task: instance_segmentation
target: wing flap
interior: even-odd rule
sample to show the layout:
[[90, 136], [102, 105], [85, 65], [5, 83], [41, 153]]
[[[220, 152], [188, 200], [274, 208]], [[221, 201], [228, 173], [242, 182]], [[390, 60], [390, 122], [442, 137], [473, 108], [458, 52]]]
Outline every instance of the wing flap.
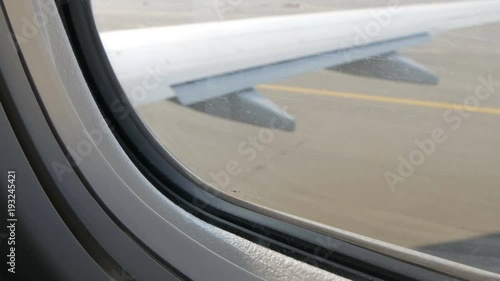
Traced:
[[439, 83], [439, 78], [436, 73], [424, 66], [395, 52], [391, 52], [391, 53], [383, 55], [360, 60], [349, 63], [343, 64], [330, 68], [332, 70], [344, 73], [380, 79], [421, 84], [436, 85]]
[[430, 34], [418, 34], [410, 36], [351, 48], [342, 49], [334, 51], [296, 59], [260, 67], [249, 69], [227, 74], [212, 77], [183, 84], [173, 86], [173, 90], [176, 92], [178, 100], [184, 105], [188, 105], [222, 95], [233, 93], [245, 89], [251, 88], [258, 84], [266, 83], [302, 74], [352, 62], [376, 56], [390, 50], [400, 49], [421, 44], [431, 40]]
[[192, 109], [222, 118], [241, 122], [259, 126], [279, 130], [290, 131], [294, 131], [295, 127], [295, 121], [293, 117], [288, 114], [285, 110], [279, 107], [268, 99], [252, 89], [251, 89], [227, 95], [221, 96], [193, 104], [190, 106]]

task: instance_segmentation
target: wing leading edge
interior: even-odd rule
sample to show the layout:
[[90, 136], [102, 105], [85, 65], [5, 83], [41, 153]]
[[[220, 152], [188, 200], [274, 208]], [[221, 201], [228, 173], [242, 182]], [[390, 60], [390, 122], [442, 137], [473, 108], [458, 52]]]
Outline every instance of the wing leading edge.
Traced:
[[396, 51], [431, 41], [432, 37], [449, 30], [492, 23], [500, 20], [500, 1], [475, 1], [461, 3], [392, 7], [253, 19], [130, 30], [101, 33], [102, 41], [115, 72], [132, 104], [138, 106], [165, 99], [172, 99], [181, 104], [203, 112], [228, 119], [266, 127], [273, 127], [272, 120], [277, 120], [284, 125], [277, 128], [290, 131], [295, 128], [294, 119], [252, 88], [257, 85], [317, 70], [328, 69], [356, 75], [414, 83], [438, 84], [438, 77], [432, 71], [408, 58], [402, 57]]

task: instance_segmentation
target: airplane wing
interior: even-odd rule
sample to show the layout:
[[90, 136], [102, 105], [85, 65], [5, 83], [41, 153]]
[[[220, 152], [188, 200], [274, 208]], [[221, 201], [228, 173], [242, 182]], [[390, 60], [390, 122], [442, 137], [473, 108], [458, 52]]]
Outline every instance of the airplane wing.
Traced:
[[[108, 32], [101, 34], [101, 39], [123, 89], [134, 106], [139, 106], [163, 99], [171, 99], [185, 106], [217, 116], [266, 127], [275, 127], [290, 131], [294, 130], [295, 124], [294, 118], [253, 89], [257, 85], [317, 70], [326, 69], [357, 75], [415, 83], [438, 84], [438, 77], [431, 70], [397, 53], [398, 50], [429, 42], [435, 36], [450, 30], [492, 23], [500, 19], [500, 1], [475, 1], [467, 2], [405, 6], [391, 6], [379, 8], [260, 18]], [[280, 125], [273, 124], [279, 121]]]

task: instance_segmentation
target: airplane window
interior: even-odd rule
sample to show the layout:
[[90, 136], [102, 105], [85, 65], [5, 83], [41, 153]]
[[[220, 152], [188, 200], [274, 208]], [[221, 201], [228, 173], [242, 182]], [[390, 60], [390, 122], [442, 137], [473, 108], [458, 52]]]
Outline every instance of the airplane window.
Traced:
[[93, 0], [95, 19], [110, 62], [123, 89], [139, 116], [165, 148], [200, 180], [218, 190], [222, 195], [338, 229], [487, 271], [500, 274], [500, 152], [500, 133], [496, 131], [500, 118], [500, 1], [358, 0], [309, 1], [297, 0], [134, 1]]

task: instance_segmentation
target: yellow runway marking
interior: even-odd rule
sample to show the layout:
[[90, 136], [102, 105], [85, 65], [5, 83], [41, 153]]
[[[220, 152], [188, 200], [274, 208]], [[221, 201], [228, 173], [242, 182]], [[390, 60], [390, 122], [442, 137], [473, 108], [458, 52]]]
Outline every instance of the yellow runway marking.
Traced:
[[482, 113], [487, 114], [500, 115], [500, 108], [474, 107], [457, 104], [437, 102], [400, 98], [381, 96], [361, 94], [337, 92], [333, 91], [312, 89], [306, 88], [301, 88], [277, 85], [264, 84], [257, 86], [257, 88], [271, 90], [303, 94], [310, 94], [328, 96], [336, 97], [340, 98], [361, 100], [397, 104], [401, 104], [413, 106], [448, 109]]

